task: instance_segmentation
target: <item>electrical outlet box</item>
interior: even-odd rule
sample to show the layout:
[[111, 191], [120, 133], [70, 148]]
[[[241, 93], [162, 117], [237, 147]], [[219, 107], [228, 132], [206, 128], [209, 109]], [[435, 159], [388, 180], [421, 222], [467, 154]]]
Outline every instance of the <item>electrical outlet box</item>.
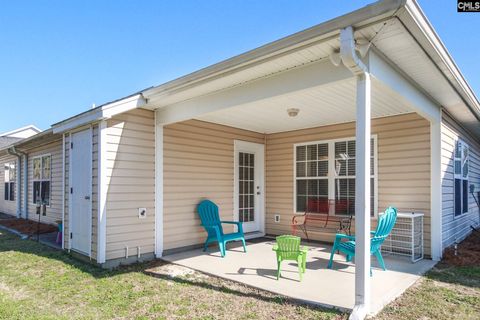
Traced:
[[275, 214], [274, 217], [274, 219], [275, 223], [279, 223], [280, 221], [280, 215], [279, 214]]
[[147, 214], [147, 212], [146, 208], [138, 208], [138, 217], [141, 219], [146, 218]]

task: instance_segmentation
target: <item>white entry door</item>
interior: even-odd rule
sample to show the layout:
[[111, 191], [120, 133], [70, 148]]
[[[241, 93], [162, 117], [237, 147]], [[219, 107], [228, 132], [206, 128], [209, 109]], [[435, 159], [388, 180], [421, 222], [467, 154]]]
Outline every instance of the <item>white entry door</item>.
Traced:
[[235, 156], [234, 195], [234, 219], [243, 223], [243, 228], [245, 233], [252, 232], [264, 232], [264, 145], [260, 144], [236, 140], [234, 147]]
[[90, 255], [91, 249], [91, 218], [92, 204], [91, 200], [92, 186], [92, 137], [91, 130], [89, 129], [71, 134], [70, 157], [70, 199], [71, 203], [70, 207], [70, 235], [71, 249]]

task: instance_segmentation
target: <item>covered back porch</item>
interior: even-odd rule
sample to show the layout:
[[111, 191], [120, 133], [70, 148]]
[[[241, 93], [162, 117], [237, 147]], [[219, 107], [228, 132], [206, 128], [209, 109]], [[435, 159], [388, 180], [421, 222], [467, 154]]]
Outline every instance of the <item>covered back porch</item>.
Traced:
[[[369, 24], [354, 30], [349, 26], [332, 30], [331, 34], [323, 34], [314, 41], [304, 39], [304, 46], [290, 43], [288, 37], [258, 50], [273, 52], [275, 46], [291, 46], [289, 50], [259, 58], [244, 54], [253, 60], [242, 64], [235, 58], [143, 93], [150, 106], [156, 106], [156, 204], [156, 236], [156, 254], [175, 261], [190, 261], [194, 268], [217, 263], [201, 253], [180, 253], [199, 246], [206, 238], [195, 208], [202, 199], [209, 199], [218, 204], [222, 220], [243, 221], [248, 238], [291, 233], [292, 216], [305, 212], [314, 201], [333, 201], [337, 204], [342, 203], [343, 210], [332, 209], [332, 215], [336, 217], [354, 216], [352, 231], [356, 236], [356, 252], [355, 267], [348, 264], [333, 270], [316, 269], [310, 276], [322, 282], [335, 272], [338, 281], [352, 281], [348, 288], [348, 303], [341, 305], [339, 297], [332, 305], [354, 309], [360, 319], [374, 306], [382, 302], [371, 302], [370, 287], [376, 276], [370, 278], [370, 231], [375, 227], [378, 214], [390, 205], [402, 212], [420, 212], [424, 214], [425, 254], [435, 260], [441, 255], [440, 243], [441, 231], [438, 220], [441, 188], [440, 181], [440, 107], [432, 101], [397, 64], [408, 66], [407, 56], [413, 53], [401, 52], [394, 63], [381, 50], [391, 51], [392, 37], [399, 41], [412, 41], [397, 20]], [[234, 262], [230, 255], [218, 262], [225, 267], [223, 276], [244, 274], [244, 270], [271, 270], [269, 259], [263, 259], [270, 252], [268, 243], [250, 245], [251, 249]], [[411, 265], [397, 261], [388, 261], [390, 271], [374, 273], [387, 277], [400, 272], [406, 276], [423, 272], [432, 264], [424, 262]], [[329, 225], [313, 233], [312, 239], [333, 242], [337, 226]], [[325, 258], [321, 255], [329, 251], [326, 247], [312, 247], [310, 265]], [[385, 282], [385, 290], [398, 291], [400, 282], [410, 283], [401, 276]], [[307, 301], [316, 294], [314, 287], [299, 288]], [[317, 302], [328, 304], [326, 296], [318, 295]], [[303, 38], [313, 30], [308, 30], [294, 37]], [[377, 300], [386, 293], [380, 290], [375, 296]], [[258, 274], [255, 282], [267, 277]]]

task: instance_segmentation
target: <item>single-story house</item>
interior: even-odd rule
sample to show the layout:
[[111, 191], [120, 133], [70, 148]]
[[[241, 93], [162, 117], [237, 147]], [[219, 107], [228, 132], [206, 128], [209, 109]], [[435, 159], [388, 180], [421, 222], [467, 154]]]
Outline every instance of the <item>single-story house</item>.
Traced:
[[[353, 215], [358, 248], [363, 255], [357, 255], [356, 313], [363, 313], [368, 300], [369, 230], [375, 225], [378, 214], [391, 205], [404, 212], [424, 213], [424, 245], [427, 258], [439, 261], [445, 248], [462, 239], [479, 223], [479, 209], [475, 201], [480, 182], [480, 103], [435, 31], [415, 1], [385, 0], [373, 4], [179, 78], [103, 105], [54, 124], [50, 129], [6, 146], [0, 151], [5, 189], [18, 184], [12, 197], [6, 192], [0, 203], [0, 211], [35, 220], [34, 208], [38, 198], [48, 204], [46, 222], [64, 221], [64, 248], [85, 256], [105, 267], [162, 256], [201, 245], [206, 238], [195, 209], [199, 201], [208, 198], [218, 203], [224, 220], [241, 220], [249, 238], [290, 233], [292, 215], [306, 211], [309, 201], [323, 199], [348, 200], [349, 205], [335, 215]], [[309, 238], [333, 242], [335, 229], [327, 229], [311, 233]]]

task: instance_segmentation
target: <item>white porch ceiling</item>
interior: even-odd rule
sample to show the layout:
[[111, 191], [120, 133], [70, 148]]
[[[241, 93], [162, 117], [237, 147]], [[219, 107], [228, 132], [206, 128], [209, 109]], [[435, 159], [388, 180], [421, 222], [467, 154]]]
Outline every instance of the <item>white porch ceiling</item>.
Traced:
[[[205, 103], [207, 97], [238, 88], [244, 88], [255, 83], [300, 69], [314, 66], [323, 61], [329, 62], [328, 58], [332, 51], [339, 48], [339, 28], [352, 17], [347, 16], [339, 18], [338, 24], [333, 20], [233, 58], [224, 61], [144, 92], [144, 97], [149, 101], [144, 107], [159, 111], [164, 115], [168, 115], [164, 123], [187, 120], [181, 118], [187, 109], [209, 112], [212, 107]], [[411, 8], [415, 5], [406, 5], [402, 10], [389, 12], [375, 18], [353, 23], [356, 39], [368, 39], [382, 59], [419, 92], [430, 98], [432, 104], [443, 107], [471, 131], [480, 135], [477, 116], [478, 99], [462, 91], [468, 84], [461, 85], [461, 75], [456, 68], [452, 67], [452, 61], [444, 58], [449, 52], [440, 52], [444, 46], [434, 41], [436, 36], [429, 26], [427, 21], [412, 15]], [[230, 125], [260, 132], [275, 132], [333, 123], [339, 123], [354, 120], [354, 99], [353, 80], [349, 80], [303, 91], [282, 94], [274, 98], [252, 102], [245, 102], [232, 107], [234, 101], [228, 100], [223, 111], [191, 115], [192, 118]], [[372, 117], [378, 117], [415, 111], [417, 109], [376, 82], [373, 91], [373, 104]], [[287, 117], [285, 110], [292, 107], [301, 109], [300, 115], [294, 119]], [[374, 7], [367, 7], [359, 11], [365, 13]], [[241, 97], [251, 97], [245, 91]], [[171, 117], [174, 113], [181, 116]], [[322, 79], [323, 73], [317, 74]]]
[[[216, 123], [262, 133], [273, 133], [354, 121], [355, 121], [355, 78], [342, 81], [265, 100], [220, 110], [197, 117], [198, 120]], [[407, 101], [375, 79], [372, 79], [372, 118], [376, 118], [414, 112], [414, 110]], [[287, 108], [298, 108], [301, 112], [295, 117], [288, 117]]]

